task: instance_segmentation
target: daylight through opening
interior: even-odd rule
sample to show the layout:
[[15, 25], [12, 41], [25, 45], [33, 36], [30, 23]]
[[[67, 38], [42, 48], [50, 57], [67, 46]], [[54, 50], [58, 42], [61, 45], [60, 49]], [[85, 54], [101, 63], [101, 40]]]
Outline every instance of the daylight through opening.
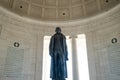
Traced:
[[[50, 36], [45, 36], [44, 39], [44, 44], [43, 57], [43, 69], [42, 80], [51, 80], [50, 77], [50, 63], [51, 59], [50, 61], [49, 50]], [[73, 80], [72, 77], [72, 62], [71, 49], [71, 39], [69, 39], [68, 35], [66, 38], [68, 50], [68, 56], [69, 60], [67, 62], [68, 78], [65, 80]]]
[[77, 48], [77, 52], [78, 66], [79, 76], [79, 80], [89, 80], [89, 74], [88, 63], [87, 52], [86, 43], [86, 39], [85, 34], [81, 34], [77, 36], [79, 37], [76, 39]]

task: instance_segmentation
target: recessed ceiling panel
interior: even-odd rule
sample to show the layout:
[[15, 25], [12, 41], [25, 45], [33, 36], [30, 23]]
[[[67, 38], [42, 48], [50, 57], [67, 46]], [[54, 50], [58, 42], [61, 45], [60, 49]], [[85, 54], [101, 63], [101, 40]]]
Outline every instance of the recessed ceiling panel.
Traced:
[[70, 2], [69, 1], [71, 0], [58, 0], [58, 6], [63, 6], [61, 7], [65, 6], [69, 6]]
[[70, 17], [70, 15], [69, 8], [60, 8], [58, 12], [58, 18], [63, 19], [69, 19]]
[[72, 5], [81, 4], [82, 4], [82, 0], [72, 0]]
[[95, 13], [93, 12], [98, 12], [99, 11], [98, 7], [99, 6], [94, 4], [97, 4], [97, 1], [93, 1], [86, 4], [86, 12], [88, 15], [89, 16], [90, 15]]
[[30, 15], [36, 18], [41, 18], [42, 14], [42, 8], [38, 6], [34, 5], [32, 5], [30, 11]]
[[22, 14], [26, 14], [27, 16], [28, 9], [28, 5], [30, 5], [26, 2], [22, 1], [18, 1], [16, 0], [14, 3], [13, 8], [15, 12]]
[[44, 16], [46, 20], [46, 18], [47, 18], [51, 19], [49, 18], [53, 19], [54, 18], [55, 20], [56, 16], [56, 8], [45, 8]]
[[32, 3], [39, 4], [43, 4], [43, 0], [31, 0]]
[[0, 0], [0, 5], [2, 5], [6, 7], [8, 7], [9, 6], [10, 8], [10, 4], [9, 0]]
[[16, 13], [17, 14], [24, 15], [23, 17], [25, 16], [39, 20], [39, 19], [42, 20], [50, 20], [54, 21], [59, 20], [57, 21], [62, 20], [70, 20], [81, 19], [96, 15], [98, 15], [98, 14], [103, 12], [106, 11], [110, 10], [110, 9], [119, 4], [120, 4], [120, 0], [0, 0], [0, 6], [4, 7]]
[[56, 6], [56, 0], [45, 0], [45, 4], [48, 5], [52, 6]]
[[79, 6], [77, 7], [73, 7], [72, 10], [72, 18], [74, 18], [83, 17], [84, 15], [83, 6]]

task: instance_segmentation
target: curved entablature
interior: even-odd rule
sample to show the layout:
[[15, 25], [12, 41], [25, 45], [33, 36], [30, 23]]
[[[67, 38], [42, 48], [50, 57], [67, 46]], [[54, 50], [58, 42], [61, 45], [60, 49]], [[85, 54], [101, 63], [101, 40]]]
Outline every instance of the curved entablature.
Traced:
[[120, 1], [118, 0], [0, 0], [0, 5], [8, 9], [9, 10], [18, 14], [21, 16], [24, 16], [29, 17], [33, 19], [48, 21], [61, 21], [81, 19], [87, 18], [103, 12], [106, 11], [107, 11], [116, 5], [120, 3]]
[[83, 25], [97, 20], [98, 22], [99, 18], [101, 22], [101, 18], [105, 18], [111, 15], [112, 17], [114, 13], [116, 15], [115, 13], [119, 14], [118, 11], [119, 13], [120, 5], [117, 5], [117, 6], [110, 10], [99, 15], [96, 15], [96, 16], [83, 19], [79, 19], [66, 21], [47, 21], [32, 19], [27, 17], [23, 17], [9, 11], [4, 8], [0, 7], [0, 15], [9, 19], [9, 18], [13, 18], [20, 22], [22, 22], [22, 24], [25, 23], [38, 25], [49, 26], [65, 26], [63, 27], [68, 26], [72, 26], [77, 25], [75, 26], [80, 25], [82, 26]]
[[93, 31], [98, 29], [102, 29], [108, 27], [115, 27], [113, 26], [118, 25], [119, 27], [120, 15], [120, 5], [117, 5], [117, 6], [110, 10], [99, 15], [97, 15], [93, 17], [80, 20], [81, 19], [76, 20], [66, 21], [49, 21], [35, 20], [25, 17], [18, 16], [18, 15], [9, 11], [5, 9], [0, 7], [0, 23], [3, 27], [4, 30], [4, 28], [9, 29], [13, 31], [14, 29], [19, 31], [21, 30], [26, 32], [35, 33], [35, 34], [37, 33], [43, 35], [50, 35], [54, 33], [54, 29], [58, 26], [62, 28], [63, 32], [67, 35], [76, 35], [82, 33], [88, 33], [89, 31]]

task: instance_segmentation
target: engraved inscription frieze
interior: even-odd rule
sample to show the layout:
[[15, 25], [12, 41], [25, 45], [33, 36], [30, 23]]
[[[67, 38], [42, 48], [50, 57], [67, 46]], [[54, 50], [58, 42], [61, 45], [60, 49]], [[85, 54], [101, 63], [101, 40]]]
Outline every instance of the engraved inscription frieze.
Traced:
[[23, 61], [24, 57], [24, 49], [20, 49], [12, 47], [8, 47], [7, 52], [5, 65], [4, 72], [4, 76], [9, 77], [20, 77], [22, 74]]
[[110, 70], [112, 74], [120, 75], [120, 45], [118, 44], [119, 45], [110, 46], [108, 49], [108, 58], [109, 56], [108, 60], [109, 59]]

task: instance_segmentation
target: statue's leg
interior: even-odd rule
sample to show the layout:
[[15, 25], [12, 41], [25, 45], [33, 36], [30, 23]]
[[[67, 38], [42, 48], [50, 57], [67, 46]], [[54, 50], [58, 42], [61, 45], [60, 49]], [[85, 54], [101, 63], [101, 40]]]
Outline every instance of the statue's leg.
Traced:
[[55, 80], [57, 79], [53, 79], [51, 80]]
[[56, 79], [59, 80], [67, 80], [63, 78], [58, 78], [60, 79]]
[[57, 78], [55, 79], [51, 79], [54, 80], [67, 80], [63, 78]]

